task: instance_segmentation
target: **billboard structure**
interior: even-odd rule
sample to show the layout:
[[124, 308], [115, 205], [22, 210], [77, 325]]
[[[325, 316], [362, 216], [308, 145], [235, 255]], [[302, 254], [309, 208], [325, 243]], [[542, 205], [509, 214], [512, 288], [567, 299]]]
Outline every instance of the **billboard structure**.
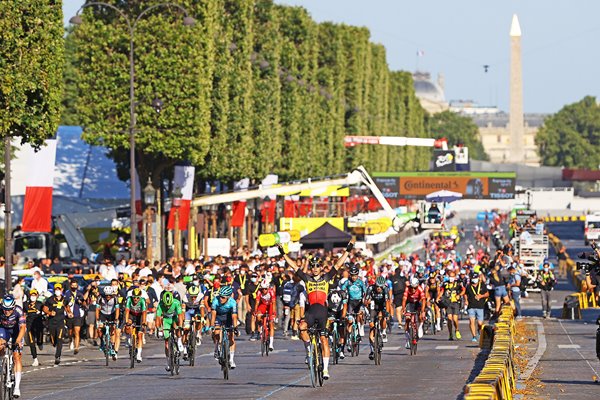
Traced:
[[373, 179], [386, 198], [391, 199], [403, 198], [408, 199], [424, 199], [426, 195], [441, 190], [446, 190], [461, 193], [465, 199], [513, 199], [515, 195], [515, 189], [516, 173], [512, 172], [491, 173], [483, 172], [405, 172], [401, 173], [374, 173]]

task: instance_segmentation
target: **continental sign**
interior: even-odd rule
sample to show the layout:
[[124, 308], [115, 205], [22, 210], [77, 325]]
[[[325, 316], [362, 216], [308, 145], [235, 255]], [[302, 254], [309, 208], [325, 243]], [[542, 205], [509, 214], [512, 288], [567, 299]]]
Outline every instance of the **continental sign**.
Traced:
[[477, 172], [417, 172], [413, 173], [373, 173], [375, 182], [386, 198], [393, 199], [399, 198], [416, 199], [423, 199], [427, 195], [436, 191], [445, 190], [461, 193], [465, 199], [514, 199], [516, 173], [510, 172], [493, 173]]

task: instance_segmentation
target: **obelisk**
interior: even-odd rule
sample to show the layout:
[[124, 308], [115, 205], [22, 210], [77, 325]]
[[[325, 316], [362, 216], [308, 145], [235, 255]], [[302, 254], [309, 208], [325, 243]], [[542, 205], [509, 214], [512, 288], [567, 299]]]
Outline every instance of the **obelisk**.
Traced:
[[514, 163], [525, 163], [524, 154], [524, 132], [523, 99], [522, 67], [521, 58], [521, 30], [517, 14], [513, 14], [510, 32], [511, 45], [510, 66], [510, 114], [509, 118], [510, 140], [510, 153], [509, 160]]

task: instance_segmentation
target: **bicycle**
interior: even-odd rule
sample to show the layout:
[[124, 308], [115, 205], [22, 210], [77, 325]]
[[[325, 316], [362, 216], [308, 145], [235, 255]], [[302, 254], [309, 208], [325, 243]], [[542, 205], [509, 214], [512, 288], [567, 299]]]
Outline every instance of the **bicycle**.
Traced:
[[416, 324], [416, 313], [409, 312], [405, 312], [405, 320], [407, 324], [408, 322], [409, 328], [408, 330], [409, 336], [410, 353], [412, 357], [412, 355], [416, 355], [417, 351], [418, 336], [418, 332]]
[[269, 356], [270, 333], [270, 320], [271, 316], [267, 313], [266, 315], [262, 315], [261, 338], [261, 356]]
[[180, 358], [180, 354], [175, 333], [178, 330], [171, 326], [170, 333], [168, 341], [168, 355], [169, 369], [171, 376], [175, 375], [179, 375]]
[[105, 366], [109, 366], [109, 359], [115, 355], [114, 345], [111, 339], [111, 328], [116, 326], [116, 322], [112, 321], [108, 321], [104, 323], [104, 332], [101, 338], [100, 350], [104, 353], [105, 357]]
[[373, 328], [375, 333], [374, 334], [373, 342], [374, 358], [375, 365], [381, 365], [381, 355], [383, 347], [383, 338], [381, 328], [381, 318], [376, 317], [374, 322], [374, 326]]
[[349, 314], [353, 317], [352, 319], [351, 332], [347, 332], [345, 342], [349, 345], [350, 351], [352, 357], [359, 355], [360, 348], [359, 343], [360, 345], [360, 336], [358, 330], [357, 315], [353, 313]]
[[137, 350], [138, 346], [138, 333], [141, 329], [141, 326], [136, 324], [131, 324], [131, 331], [129, 339], [129, 351], [130, 365], [130, 369], [133, 369], [136, 363]]
[[436, 317], [435, 310], [433, 305], [429, 305], [426, 312], [425, 319], [423, 326], [425, 332], [430, 333], [434, 335], [437, 333], [437, 322]]
[[321, 342], [320, 338], [321, 332], [318, 326], [318, 322], [316, 322], [312, 327], [308, 328], [309, 339], [308, 364], [310, 377], [313, 388], [318, 384], [319, 386], [323, 386], [323, 363]]
[[218, 349], [218, 358], [223, 374], [224, 379], [227, 380], [229, 379], [229, 370], [231, 369], [230, 360], [230, 354], [229, 333], [234, 331], [234, 327], [222, 327], [220, 335], [220, 339]]
[[331, 345], [331, 355], [333, 364], [338, 364], [340, 356], [340, 349], [343, 349], [343, 346], [340, 346], [340, 341], [339, 328], [343, 322], [338, 319], [331, 319], [331, 327], [329, 337]]
[[15, 378], [14, 366], [13, 351], [12, 338], [5, 342], [4, 349], [4, 355], [2, 361], [1, 375], [0, 382], [2, 389], [0, 392], [1, 400], [13, 400], [14, 388], [16, 383]]
[[186, 346], [187, 346], [187, 354], [188, 358], [189, 366], [195, 366], [195, 357], [196, 347], [198, 344], [198, 336], [197, 338], [198, 333], [196, 329], [196, 324], [200, 321], [198, 316], [194, 315], [191, 321], [191, 325], [188, 334], [188, 338]]

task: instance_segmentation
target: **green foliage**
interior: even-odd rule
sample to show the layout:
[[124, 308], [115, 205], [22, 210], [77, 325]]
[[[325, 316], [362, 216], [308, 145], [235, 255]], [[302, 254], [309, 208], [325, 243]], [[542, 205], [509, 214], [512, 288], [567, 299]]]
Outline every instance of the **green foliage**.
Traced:
[[[149, 174], [154, 179], [166, 168], [181, 160], [187, 160], [196, 165], [199, 178], [230, 181], [245, 177], [260, 179], [272, 172], [279, 174], [283, 180], [344, 173], [361, 164], [372, 170], [427, 169], [430, 150], [376, 146], [360, 146], [346, 150], [343, 139], [346, 134], [424, 136], [424, 112], [414, 94], [410, 73], [390, 72], [383, 46], [371, 43], [368, 29], [330, 23], [317, 24], [303, 8], [275, 5], [272, 0], [188, 0], [179, 3], [186, 7], [198, 22], [194, 28], [180, 26], [178, 12], [152, 12], [142, 19], [136, 31], [137, 166], [143, 183]], [[106, 145], [112, 149], [111, 154], [121, 167], [121, 176], [127, 178], [129, 109], [128, 42], [126, 25], [111, 10], [85, 10], [84, 23], [67, 36], [67, 50], [70, 67], [65, 73], [68, 89], [64, 105], [63, 121], [76, 121], [85, 126], [85, 139], [90, 143]], [[123, 6], [131, 16], [160, 1], [128, 2], [114, 0], [110, 3]], [[165, 109], [158, 116], [149, 105], [155, 96], [165, 101]]]
[[449, 111], [446, 111], [426, 117], [427, 130], [431, 136], [437, 139], [442, 138], [446, 138], [450, 147], [461, 144], [469, 148], [469, 157], [476, 160], [489, 160], [489, 156], [486, 154], [479, 137], [479, 131], [477, 126], [471, 118]]
[[600, 108], [595, 97], [587, 96], [579, 102], [567, 105], [555, 114], [546, 119], [536, 136], [536, 141], [541, 159], [542, 165], [567, 167], [572, 168], [587, 168], [596, 169], [600, 164]]
[[54, 135], [59, 123], [62, 92], [63, 47], [62, 2], [47, 0], [31, 0], [27, 1], [0, 1], [0, 134], [3, 138], [8, 136], [20, 139], [21, 143], [29, 143], [35, 147], [41, 146], [46, 139]]

